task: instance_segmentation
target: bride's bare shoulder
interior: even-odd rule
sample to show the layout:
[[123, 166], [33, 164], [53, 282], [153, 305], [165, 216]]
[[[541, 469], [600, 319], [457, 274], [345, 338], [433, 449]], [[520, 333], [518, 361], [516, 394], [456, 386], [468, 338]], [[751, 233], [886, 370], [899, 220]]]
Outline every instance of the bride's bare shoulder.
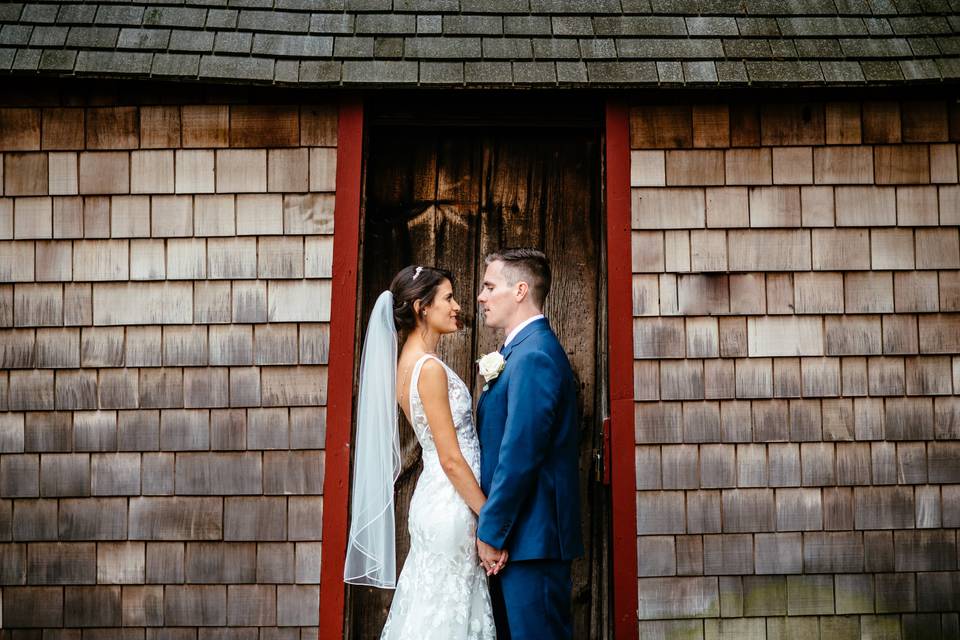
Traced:
[[[446, 370], [441, 360], [434, 355], [429, 357], [425, 357], [420, 369], [420, 380], [435, 380], [446, 379]], [[429, 355], [424, 353], [424, 356]]]
[[426, 400], [430, 396], [435, 394], [446, 396], [447, 386], [447, 375], [446, 370], [440, 360], [434, 357], [430, 357], [424, 359], [417, 382], [418, 390], [422, 398]]

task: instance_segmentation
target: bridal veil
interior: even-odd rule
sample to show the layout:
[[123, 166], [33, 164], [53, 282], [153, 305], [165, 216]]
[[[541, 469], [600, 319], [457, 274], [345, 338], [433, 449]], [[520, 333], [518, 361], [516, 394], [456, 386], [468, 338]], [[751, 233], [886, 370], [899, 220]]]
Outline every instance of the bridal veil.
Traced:
[[393, 294], [384, 290], [375, 303], [366, 333], [361, 360], [354, 458], [351, 523], [344, 569], [344, 581], [351, 584], [393, 589], [396, 585], [394, 483], [400, 472], [400, 453], [396, 391], [397, 335], [393, 313]]

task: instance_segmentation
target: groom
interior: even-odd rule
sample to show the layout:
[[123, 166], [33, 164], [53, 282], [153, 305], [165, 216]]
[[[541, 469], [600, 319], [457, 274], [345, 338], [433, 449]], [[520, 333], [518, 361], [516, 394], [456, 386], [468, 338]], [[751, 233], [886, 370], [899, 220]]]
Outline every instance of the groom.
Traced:
[[488, 382], [476, 408], [481, 449], [481, 489], [489, 497], [479, 515], [477, 542], [479, 557], [490, 574], [498, 565], [505, 549], [509, 560], [490, 582], [498, 638], [511, 640], [572, 638], [570, 560], [583, 554], [579, 505], [577, 389], [567, 356], [541, 311], [551, 283], [550, 267], [545, 255], [534, 249], [513, 249], [489, 255], [479, 299], [486, 325], [504, 333], [503, 366], [486, 372]]

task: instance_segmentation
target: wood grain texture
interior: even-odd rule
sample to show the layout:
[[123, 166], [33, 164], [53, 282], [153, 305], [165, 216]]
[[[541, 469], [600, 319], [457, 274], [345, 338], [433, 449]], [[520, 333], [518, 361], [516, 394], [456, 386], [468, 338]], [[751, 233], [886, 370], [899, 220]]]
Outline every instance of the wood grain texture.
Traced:
[[[602, 622], [602, 588], [591, 557], [606, 555], [606, 543], [599, 534], [604, 508], [592, 485], [592, 452], [598, 441], [596, 353], [598, 306], [596, 267], [599, 258], [598, 161], [599, 147], [589, 132], [483, 132], [455, 129], [374, 129], [368, 159], [363, 256], [362, 318], [366, 318], [377, 295], [388, 286], [394, 274], [407, 264], [436, 265], [451, 270], [467, 330], [443, 339], [439, 355], [480, 394], [472, 362], [481, 354], [496, 349], [501, 337], [481, 327], [474, 297], [487, 254], [506, 247], [527, 246], [542, 248], [552, 260], [553, 286], [544, 310], [566, 351], [580, 383], [582, 438], [581, 459], [584, 538], [591, 541], [587, 559], [574, 564], [574, 603], [576, 635], [587, 638]], [[392, 593], [351, 587], [348, 626], [352, 637], [371, 637], [382, 626]], [[402, 468], [396, 491], [397, 522], [405, 522], [407, 509], [420, 469], [420, 451], [411, 428], [401, 427]], [[398, 560], [405, 558], [410, 541], [406, 530], [398, 527]]]

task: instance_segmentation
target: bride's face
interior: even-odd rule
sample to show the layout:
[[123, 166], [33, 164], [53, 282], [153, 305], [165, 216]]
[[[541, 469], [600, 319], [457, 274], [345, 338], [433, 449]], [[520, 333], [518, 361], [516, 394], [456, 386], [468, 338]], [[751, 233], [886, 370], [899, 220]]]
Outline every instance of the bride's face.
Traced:
[[423, 317], [423, 322], [431, 329], [441, 334], [456, 332], [460, 327], [459, 318], [460, 306], [454, 298], [453, 289], [449, 280], [443, 280], [438, 286], [436, 293], [430, 305], [426, 307]]

